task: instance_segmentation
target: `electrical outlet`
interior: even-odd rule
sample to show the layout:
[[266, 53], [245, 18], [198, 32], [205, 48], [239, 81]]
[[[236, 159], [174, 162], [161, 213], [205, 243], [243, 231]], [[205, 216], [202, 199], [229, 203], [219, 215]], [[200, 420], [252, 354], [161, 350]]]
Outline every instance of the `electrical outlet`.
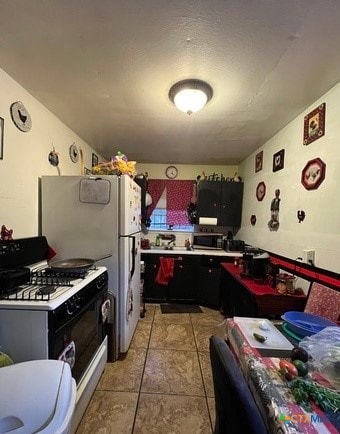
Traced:
[[307, 249], [303, 250], [303, 261], [308, 264], [314, 266], [315, 264], [315, 250], [310, 249]]

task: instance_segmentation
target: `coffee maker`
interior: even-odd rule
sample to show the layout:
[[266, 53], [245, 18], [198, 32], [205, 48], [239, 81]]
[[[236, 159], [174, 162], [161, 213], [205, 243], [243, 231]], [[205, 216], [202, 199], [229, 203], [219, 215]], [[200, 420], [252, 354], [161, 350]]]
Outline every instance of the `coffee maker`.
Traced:
[[266, 280], [269, 268], [269, 257], [268, 253], [260, 249], [249, 249], [244, 253], [242, 258], [243, 260], [243, 271], [240, 276], [245, 277], [252, 278], [255, 280], [262, 281], [264, 282]]

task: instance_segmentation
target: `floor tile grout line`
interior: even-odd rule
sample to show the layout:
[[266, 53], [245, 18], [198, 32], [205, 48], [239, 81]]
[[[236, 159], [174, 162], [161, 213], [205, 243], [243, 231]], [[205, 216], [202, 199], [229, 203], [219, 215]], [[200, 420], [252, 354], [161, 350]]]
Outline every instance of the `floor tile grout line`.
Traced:
[[156, 306], [153, 311], [153, 313], [150, 330], [149, 335], [148, 343], [147, 345], [144, 363], [139, 387], [138, 394], [135, 411], [134, 418], [131, 431], [131, 434], [134, 432], [137, 414], [139, 404], [140, 400], [141, 392], [143, 381], [146, 364], [149, 349], [151, 337], [154, 321], [155, 314], [156, 310]]
[[191, 315], [189, 314], [191, 324], [194, 337], [195, 345], [196, 345], [198, 362], [199, 364], [202, 381], [203, 386], [205, 395], [205, 400], [211, 427], [212, 433], [213, 431], [213, 424], [209, 408], [207, 392], [205, 384], [203, 375], [203, 371], [201, 361], [199, 355], [199, 351], [198, 347], [195, 333]]

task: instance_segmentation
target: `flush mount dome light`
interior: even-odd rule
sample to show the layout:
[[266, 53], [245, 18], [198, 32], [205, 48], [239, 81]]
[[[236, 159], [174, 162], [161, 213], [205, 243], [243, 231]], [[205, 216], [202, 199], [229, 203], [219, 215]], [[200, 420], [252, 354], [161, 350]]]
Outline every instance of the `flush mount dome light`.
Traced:
[[178, 109], [190, 115], [195, 112], [203, 108], [211, 99], [213, 95], [213, 90], [211, 86], [207, 83], [201, 80], [195, 79], [187, 79], [176, 83], [170, 88], [169, 93], [169, 97], [170, 99]]

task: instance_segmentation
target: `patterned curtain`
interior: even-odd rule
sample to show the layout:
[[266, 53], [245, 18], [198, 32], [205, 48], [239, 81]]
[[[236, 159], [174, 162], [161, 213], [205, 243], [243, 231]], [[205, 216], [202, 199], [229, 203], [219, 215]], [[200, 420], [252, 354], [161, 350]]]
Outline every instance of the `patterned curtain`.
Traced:
[[194, 183], [190, 180], [166, 180], [167, 196], [167, 225], [186, 225], [190, 224], [188, 217], [187, 210], [193, 195], [193, 189]]
[[150, 218], [151, 215], [157, 205], [159, 200], [161, 197], [166, 186], [166, 180], [160, 179], [149, 179], [148, 182], [148, 191], [151, 196], [152, 200], [152, 204], [148, 206], [147, 211], [147, 216]]

